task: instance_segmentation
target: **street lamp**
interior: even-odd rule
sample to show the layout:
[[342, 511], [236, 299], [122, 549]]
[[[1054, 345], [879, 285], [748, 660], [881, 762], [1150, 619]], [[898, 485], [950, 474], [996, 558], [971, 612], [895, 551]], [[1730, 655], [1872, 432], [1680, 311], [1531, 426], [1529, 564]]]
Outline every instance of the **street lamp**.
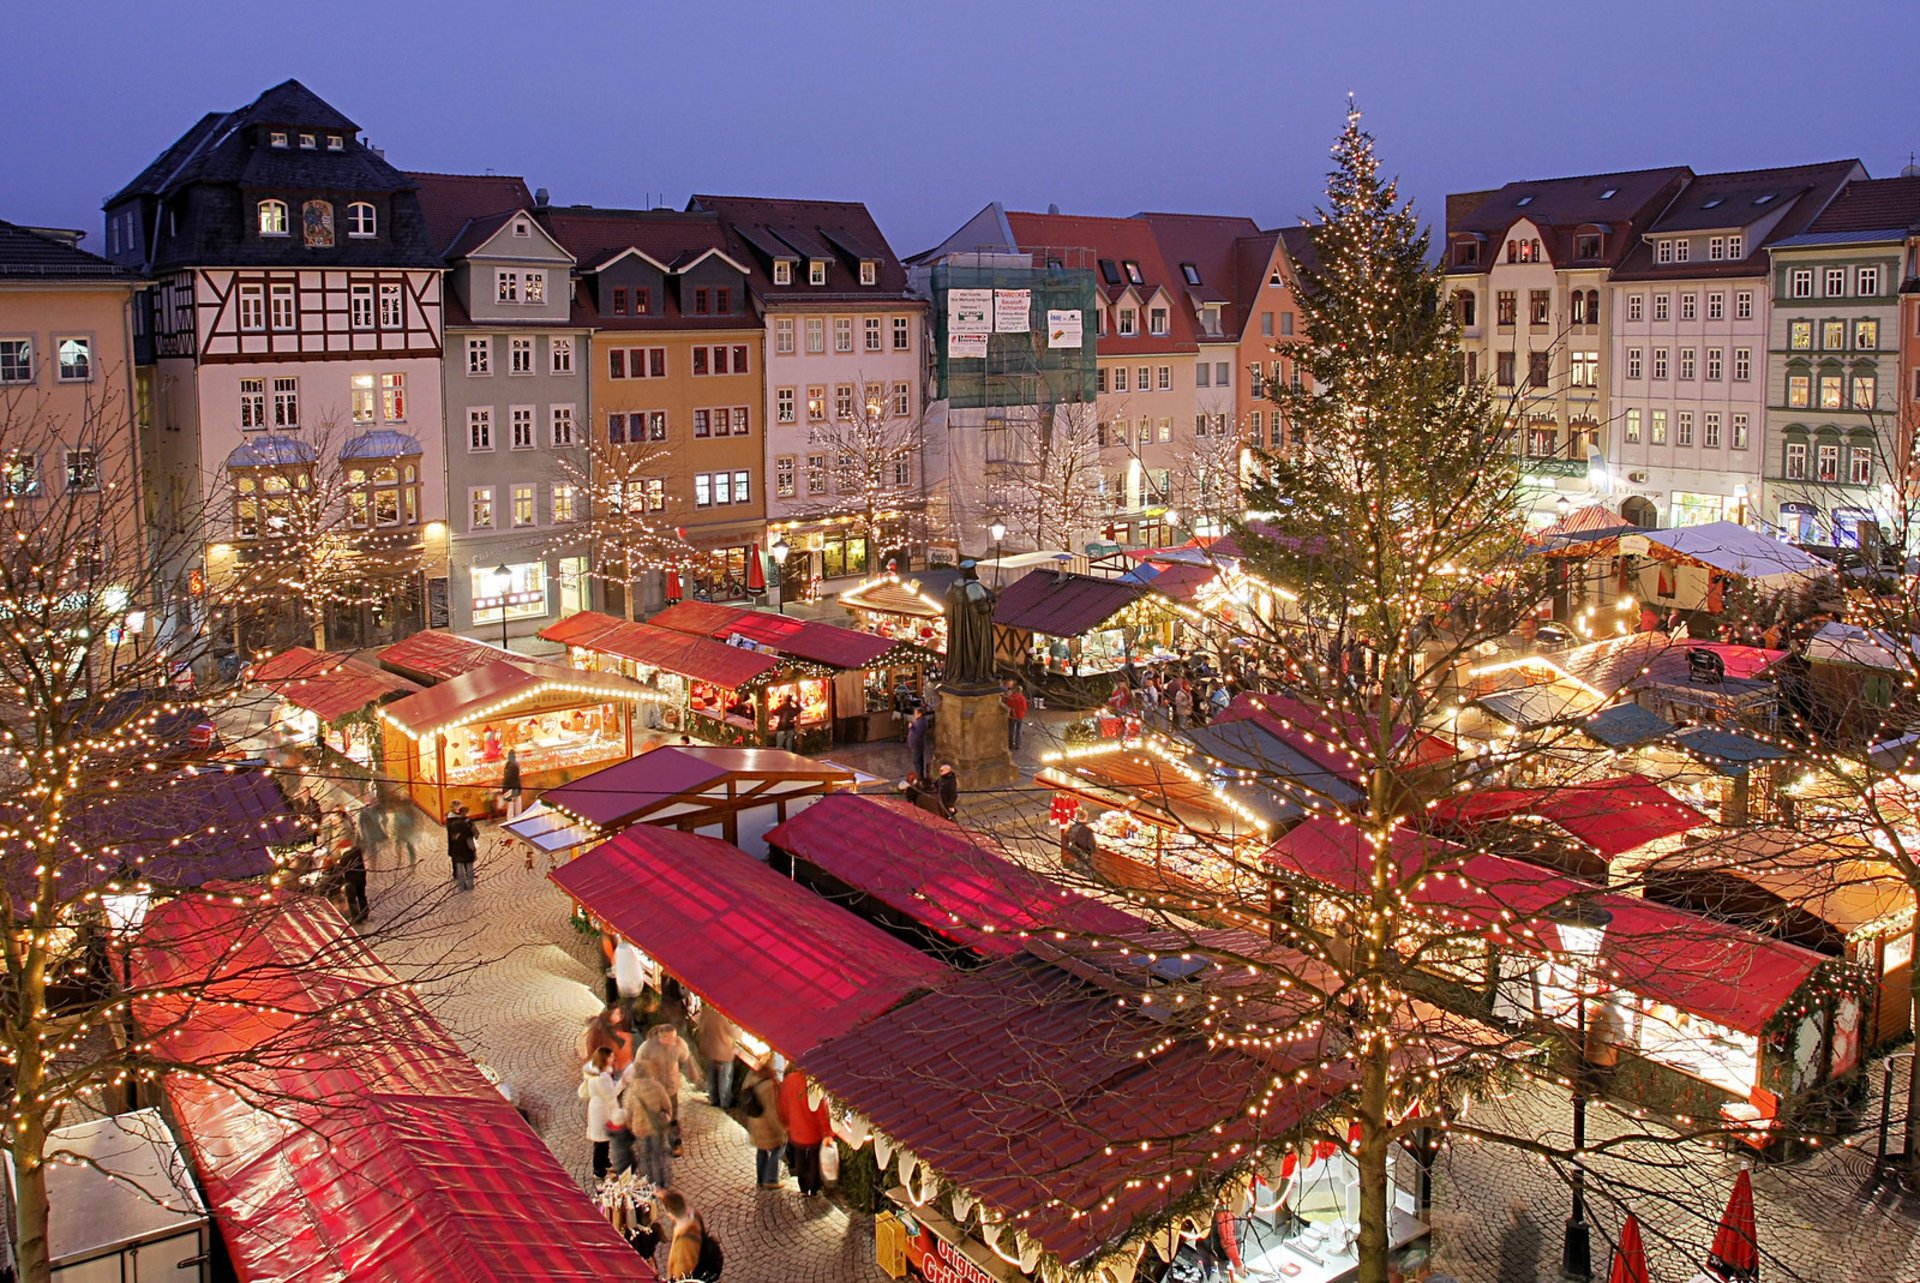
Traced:
[[1566, 496], [1562, 495], [1555, 500], [1555, 507], [1558, 518], [1564, 522], [1571, 510], [1570, 500]]
[[505, 565], [501, 563], [488, 573], [488, 584], [494, 596], [498, 599], [501, 618], [502, 642], [502, 650], [509, 649], [508, 640], [508, 620], [506, 608], [506, 599], [513, 582], [513, 572]]
[[1002, 576], [1002, 545], [1007, 531], [1007, 527], [1004, 521], [996, 518], [989, 526], [988, 531], [995, 544], [995, 587], [999, 586]]
[[779, 586], [778, 613], [784, 616], [784, 602], [785, 592], [784, 569], [792, 550], [783, 537], [778, 537], [768, 550], [776, 563], [776, 577]]
[[1586, 1220], [1584, 1158], [1586, 1109], [1587, 1041], [1587, 978], [1600, 956], [1606, 931], [1613, 918], [1612, 913], [1589, 898], [1574, 897], [1560, 903], [1548, 913], [1558, 935], [1561, 953], [1575, 963], [1576, 1040], [1576, 1067], [1572, 1085], [1573, 1139], [1572, 1205], [1563, 1243], [1563, 1273], [1570, 1279], [1587, 1280], [1592, 1278], [1590, 1228]]

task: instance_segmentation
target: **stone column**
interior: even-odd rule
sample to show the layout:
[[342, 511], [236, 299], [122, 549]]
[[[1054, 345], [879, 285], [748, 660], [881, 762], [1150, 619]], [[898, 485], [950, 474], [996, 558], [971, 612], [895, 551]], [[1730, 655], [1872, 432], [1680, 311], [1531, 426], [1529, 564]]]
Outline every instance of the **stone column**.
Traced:
[[962, 792], [1013, 783], [1018, 776], [1008, 748], [1008, 717], [999, 685], [961, 687], [944, 683], [940, 688], [940, 701], [934, 725], [934, 754], [929, 766], [936, 776], [939, 762], [951, 762], [958, 776]]

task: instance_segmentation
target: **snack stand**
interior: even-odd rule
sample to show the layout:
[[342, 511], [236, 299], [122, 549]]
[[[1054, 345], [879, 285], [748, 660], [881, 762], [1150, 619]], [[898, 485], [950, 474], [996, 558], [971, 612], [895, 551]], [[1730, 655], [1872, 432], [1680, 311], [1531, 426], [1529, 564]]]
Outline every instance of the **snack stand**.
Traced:
[[500, 784], [507, 750], [516, 751], [524, 790], [532, 794], [633, 755], [633, 709], [664, 698], [630, 679], [521, 658], [495, 661], [378, 709], [385, 732], [387, 771], [402, 778], [413, 801], [436, 820], [444, 820], [453, 801], [463, 801], [474, 814], [489, 814]]
[[930, 569], [905, 578], [892, 568], [841, 593], [838, 599], [863, 629], [881, 637], [911, 642], [929, 651], [944, 656], [946, 648], [944, 593], [959, 573], [951, 568]]
[[295, 646], [254, 664], [247, 679], [272, 691], [278, 698], [271, 721], [282, 742], [319, 744], [363, 767], [379, 768], [383, 741], [373, 710], [379, 705], [421, 689], [416, 683], [356, 658]]

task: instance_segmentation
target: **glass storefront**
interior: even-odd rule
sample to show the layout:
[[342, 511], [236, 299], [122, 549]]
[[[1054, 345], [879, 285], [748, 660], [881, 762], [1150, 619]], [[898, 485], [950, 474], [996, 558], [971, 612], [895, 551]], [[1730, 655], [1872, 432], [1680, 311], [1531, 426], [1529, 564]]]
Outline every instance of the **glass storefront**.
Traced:
[[502, 595], [492, 580], [498, 565], [473, 565], [469, 567], [472, 598], [472, 624], [501, 623], [503, 617], [509, 621], [544, 617], [549, 613], [546, 566], [543, 561], [507, 564], [512, 579], [506, 592]]
[[1680, 527], [1709, 524], [1723, 519], [1728, 501], [1719, 495], [1674, 491], [1672, 497], [1671, 513], [1673, 526]]

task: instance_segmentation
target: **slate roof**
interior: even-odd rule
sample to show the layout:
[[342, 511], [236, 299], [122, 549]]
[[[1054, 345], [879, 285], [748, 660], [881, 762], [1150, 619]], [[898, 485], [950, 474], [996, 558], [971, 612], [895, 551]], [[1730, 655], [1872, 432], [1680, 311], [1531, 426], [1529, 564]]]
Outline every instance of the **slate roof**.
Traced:
[[[1151, 226], [1144, 219], [1010, 212], [1006, 216], [1019, 248], [1034, 253], [1048, 248], [1085, 247], [1095, 260], [1095, 287], [1110, 304], [1131, 288], [1146, 308], [1157, 288], [1164, 288], [1169, 300], [1169, 334], [1152, 336], [1143, 315], [1137, 336], [1120, 337], [1114, 325], [1096, 341], [1100, 355], [1126, 355], [1197, 351], [1196, 322], [1190, 307], [1183, 305], [1187, 290], [1178, 270], [1169, 265]], [[1137, 264], [1143, 283], [1133, 286], [1125, 277], [1123, 264], [1128, 260]], [[1097, 264], [1108, 261], [1120, 270], [1120, 284], [1110, 284]]]
[[[722, 315], [694, 314], [684, 308], [671, 274], [715, 250], [739, 261], [728, 249], [724, 228], [717, 216], [699, 211], [601, 209], [581, 206], [549, 207], [535, 212], [536, 221], [578, 262], [583, 277], [575, 294], [574, 319], [610, 330], [757, 329], [759, 322], [745, 296], [734, 313]], [[617, 315], [602, 308], [594, 290], [597, 282], [586, 279], [630, 251], [636, 251], [668, 271], [669, 281], [647, 315]]]
[[[768, 305], [803, 304], [815, 300], [869, 300], [894, 304], [920, 301], [909, 291], [905, 269], [863, 202], [710, 195], [693, 195], [688, 208], [711, 211], [726, 225], [730, 255], [750, 268], [751, 290]], [[827, 284], [811, 286], [804, 266], [795, 271], [792, 285], [773, 285], [771, 273], [773, 260], [828, 257]], [[863, 256], [876, 262], [876, 284], [859, 286], [858, 263]]]
[[1807, 229], [1809, 235], [1842, 232], [1857, 232], [1893, 229], [1909, 232], [1920, 228], [1920, 176], [1852, 182]]
[[452, 247], [468, 224], [491, 215], [503, 215], [518, 210], [531, 209], [534, 202], [523, 177], [510, 175], [482, 175], [409, 172], [405, 176], [416, 185], [430, 243], [437, 252], [453, 258]]
[[23, 226], [0, 220], [0, 279], [38, 281], [99, 281], [111, 283], [133, 284], [141, 281], [140, 277], [67, 241]]
[[1630, 250], [1613, 275], [1614, 280], [1699, 279], [1766, 275], [1766, 249], [1804, 230], [1859, 168], [1858, 160], [1841, 160], [1816, 164], [1698, 175], [1647, 228], [1648, 236], [1747, 226], [1784, 209], [1785, 213], [1764, 237], [1747, 243], [1747, 253], [1740, 259], [1715, 261], [1696, 256], [1686, 263], [1656, 264], [1655, 247], [1643, 238]]
[[[1685, 166], [1513, 182], [1471, 201], [1450, 196], [1447, 203], [1448, 237], [1467, 232], [1498, 242], [1522, 218], [1541, 228], [1550, 261], [1557, 266], [1618, 264], [1638, 240], [1637, 232], [1662, 211], [1693, 173]], [[1600, 259], [1574, 260], [1572, 253], [1577, 227], [1603, 223], [1611, 228]], [[1483, 254], [1480, 263], [1456, 270], [1477, 274], [1492, 266], [1493, 256]]]

